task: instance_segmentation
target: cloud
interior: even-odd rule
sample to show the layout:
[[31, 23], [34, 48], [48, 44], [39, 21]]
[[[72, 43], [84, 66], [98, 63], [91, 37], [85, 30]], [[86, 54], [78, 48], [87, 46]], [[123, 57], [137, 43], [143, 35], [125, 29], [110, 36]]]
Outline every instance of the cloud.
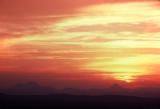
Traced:
[[[94, 0], [82, 0], [72, 1], [68, 0], [56, 1], [50, 0], [42, 1], [32, 0], [26, 1], [18, 0], [14, 0], [10, 2], [6, 0], [0, 10], [1, 14], [0, 17], [2, 26], [0, 29], [2, 47], [0, 47], [0, 54], [1, 66], [0, 70], [7, 72], [17, 71], [18, 72], [30, 72], [34, 73], [47, 72], [51, 72], [55, 74], [54, 72], [68, 72], [91, 71], [104, 72], [99, 75], [106, 73], [106, 75], [110, 75], [120, 80], [127, 81], [135, 80], [136, 77], [149, 73], [148, 66], [151, 64], [153, 69], [155, 65], [154, 60], [158, 60], [157, 63], [159, 63], [159, 54], [156, 50], [160, 48], [159, 39], [160, 11], [154, 6], [157, 2], [137, 2], [122, 1], [116, 2], [112, 0], [105, 0], [101, 2]], [[114, 64], [118, 62], [118, 65]]]
[[134, 24], [130, 23], [112, 23], [99, 25], [95, 24], [97, 25], [87, 25], [75, 27], [67, 28], [68, 29], [63, 31], [70, 32], [88, 32], [95, 31], [99, 32], [112, 33], [116, 32], [117, 34], [123, 32], [130, 33], [128, 32], [133, 33], [143, 33], [160, 32], [160, 28], [159, 25], [148, 23], [143, 22], [135, 24], [133, 23]]
[[[123, 2], [127, 2], [138, 1], [136, 0], [131, 0], [133, 1], [125, 0], [117, 0], [119, 1], [111, 0], [104, 0], [100, 1], [94, 0], [75, 0], [77, 1], [69, 0], [62, 0], [58, 1], [46, 0], [29, 0], [25, 1], [19, 0], [11, 0], [13, 1], [7, 0], [1, 0], [0, 7], [0, 13], [1, 27], [0, 29], [3, 28], [7, 30], [8, 31], [0, 31], [1, 37], [1, 38], [10, 37], [23, 36], [23, 34], [27, 35], [34, 34], [39, 34], [43, 31], [47, 31], [46, 28], [48, 26], [52, 23], [53, 24], [55, 24], [53, 23], [62, 19], [65, 19], [72, 16], [76, 16], [77, 10], [81, 9], [83, 7], [87, 7], [91, 5], [94, 5], [108, 3], [113, 3], [117, 2], [121, 3]], [[142, 0], [145, 1], [147, 0]], [[157, 0], [153, 0], [155, 1]]]

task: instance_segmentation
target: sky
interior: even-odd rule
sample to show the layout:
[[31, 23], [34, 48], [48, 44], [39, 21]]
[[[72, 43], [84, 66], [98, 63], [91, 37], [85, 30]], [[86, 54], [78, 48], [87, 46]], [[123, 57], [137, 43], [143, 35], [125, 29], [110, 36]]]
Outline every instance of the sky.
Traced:
[[20, 83], [30, 81], [35, 81], [45, 85], [49, 85], [55, 87], [74, 87], [87, 88], [91, 87], [102, 88], [112, 84], [117, 83], [127, 87], [151, 87], [160, 85], [160, 77], [159, 73], [160, 61], [160, 4], [159, 0], [56, 0], [0, 0], [0, 80], [0, 87], [7, 87], [17, 83]]

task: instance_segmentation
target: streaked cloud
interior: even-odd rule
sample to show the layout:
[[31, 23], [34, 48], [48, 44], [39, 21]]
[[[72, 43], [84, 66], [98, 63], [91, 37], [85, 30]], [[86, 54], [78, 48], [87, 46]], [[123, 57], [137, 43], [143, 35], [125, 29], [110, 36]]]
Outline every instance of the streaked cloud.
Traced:
[[41, 1], [37, 4], [38, 0], [29, 0], [28, 2], [24, 2], [17, 0], [10, 2], [6, 0], [3, 3], [3, 7], [0, 8], [1, 15], [0, 16], [1, 21], [0, 34], [1, 45], [0, 50], [0, 70], [9, 72], [14, 71], [20, 72], [25, 71], [37, 73], [42, 72], [52, 72], [54, 76], [54, 72], [66, 73], [73, 72], [97, 72], [98, 75], [106, 75], [106, 77], [112, 77], [115, 79], [130, 82], [136, 81], [137, 78], [144, 75], [154, 75], [157, 66], [159, 66], [160, 60], [159, 54], [160, 44], [160, 13], [157, 0], [149, 1], [144, 0], [140, 2], [136, 0], [128, 1], [130, 0], [120, 0], [116, 2], [113, 0], [102, 0], [101, 2], [96, 0], [82, 0], [72, 1], [68, 0], [54, 1], [47, 0], [45, 1]]

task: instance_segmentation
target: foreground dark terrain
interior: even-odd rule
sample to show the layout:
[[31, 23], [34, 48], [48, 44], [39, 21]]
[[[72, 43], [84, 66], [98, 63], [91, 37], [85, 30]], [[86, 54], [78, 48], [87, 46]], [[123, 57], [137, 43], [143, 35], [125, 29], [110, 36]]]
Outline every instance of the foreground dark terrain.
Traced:
[[118, 109], [123, 108], [127, 109], [131, 108], [136, 109], [136, 108], [141, 109], [159, 109], [160, 107], [160, 99], [156, 98], [144, 98], [128, 96], [110, 96], [112, 95], [106, 96], [79, 96], [63, 94], [55, 95], [7, 95], [1, 94], [0, 97], [0, 109], [14, 109], [12, 108], [18, 109], [16, 108], [23, 109], [32, 109], [32, 108], [36, 109], [41, 108], [45, 109], [52, 108], [67, 108], [65, 109], [71, 108], [75, 108], [73, 109], [80, 108], [95, 108], [99, 109], [103, 108], [110, 109]]

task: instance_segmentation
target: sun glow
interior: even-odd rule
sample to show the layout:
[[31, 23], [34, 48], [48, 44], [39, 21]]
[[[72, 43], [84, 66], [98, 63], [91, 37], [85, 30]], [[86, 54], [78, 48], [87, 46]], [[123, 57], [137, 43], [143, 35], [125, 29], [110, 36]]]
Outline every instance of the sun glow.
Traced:
[[[160, 30], [160, 11], [154, 5], [158, 2], [131, 2], [129, 3], [122, 3], [97, 5], [84, 8], [78, 11], [81, 12], [77, 16], [60, 22], [55, 25], [54, 26], [64, 34], [69, 34], [74, 37], [79, 37], [78, 41], [81, 45], [83, 42], [83, 46], [92, 48], [92, 47], [96, 50], [103, 49], [103, 52], [96, 52], [95, 56], [106, 57], [106, 59], [102, 59], [90, 58], [88, 62], [84, 65], [82, 65], [82, 69], [89, 69], [97, 71], [102, 71], [113, 76], [115, 79], [122, 80], [127, 82], [131, 82], [135, 80], [137, 76], [145, 75], [151, 73], [157, 63], [160, 63], [160, 57], [156, 54], [153, 53], [157, 52], [153, 49], [159, 49], [160, 47], [159, 35], [160, 35], [159, 28]], [[86, 39], [81, 39], [82, 35], [86, 37]], [[142, 52], [146, 50], [148, 52], [145, 54]]]
[[136, 79], [137, 76], [146, 75], [150, 73], [151, 73], [154, 68], [154, 64], [155, 65], [158, 63], [160, 63], [160, 56], [146, 55], [140, 55], [142, 56], [128, 57], [120, 58], [122, 57], [116, 58], [112, 59], [114, 60], [107, 61], [109, 60], [104, 60], [91, 63], [90, 62], [87, 66], [86, 64], [86, 68], [90, 68], [95, 70], [99, 70], [104, 72], [106, 71], [111, 73], [111, 75], [117, 79], [122, 80], [129, 82], [130, 82]]

